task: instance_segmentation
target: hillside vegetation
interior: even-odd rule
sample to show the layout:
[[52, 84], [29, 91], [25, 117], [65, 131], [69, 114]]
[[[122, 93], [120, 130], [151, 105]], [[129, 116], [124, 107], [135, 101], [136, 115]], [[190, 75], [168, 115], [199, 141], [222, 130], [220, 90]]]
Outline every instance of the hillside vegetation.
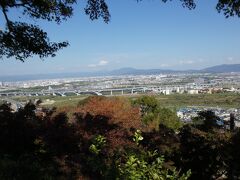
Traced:
[[182, 124], [172, 110], [162, 106], [157, 98], [149, 96], [141, 96], [131, 100], [121, 97], [114, 97], [110, 98], [93, 96], [80, 101], [76, 107], [63, 106], [58, 108], [44, 108], [40, 111], [38, 106], [37, 112], [35, 105], [29, 103], [22, 109], [13, 113], [7, 104], [0, 105], [0, 179], [177, 179], [214, 179], [225, 178], [234, 179], [240, 177], [240, 133], [238, 129], [231, 131], [224, 129], [216, 124], [216, 116], [208, 112], [201, 113], [192, 124]]
[[[207, 106], [229, 108], [240, 108], [240, 95], [235, 93], [219, 93], [215, 94], [197, 94], [193, 95], [187, 94], [183, 94], [161, 95], [152, 95], [159, 101], [159, 105], [163, 107], [174, 108], [179, 108], [189, 106]], [[40, 99], [43, 101], [49, 100], [53, 100], [55, 102], [52, 104], [46, 106], [48, 107], [58, 107], [69, 106], [73, 107], [77, 105], [80, 101], [90, 96], [86, 96], [82, 95], [80, 96], [68, 96], [64, 97], [58, 96], [41, 96], [36, 98]], [[18, 101], [21, 101], [25, 102], [29, 100], [34, 100], [36, 97], [16, 97], [12, 99], [14, 99]], [[122, 96], [131, 99], [135, 99], [142, 95], [135, 95], [133, 96]]]

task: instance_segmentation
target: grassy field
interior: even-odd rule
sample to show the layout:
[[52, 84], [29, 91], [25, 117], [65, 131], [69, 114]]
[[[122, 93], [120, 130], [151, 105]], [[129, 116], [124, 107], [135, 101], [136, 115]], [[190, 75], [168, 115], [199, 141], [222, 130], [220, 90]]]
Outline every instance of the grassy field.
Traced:
[[160, 103], [162, 106], [173, 107], [180, 108], [178, 107], [195, 106], [202, 106], [215, 107], [234, 108], [240, 108], [240, 94], [226, 93], [222, 93], [220, 94], [199, 94], [195, 95], [183, 94], [177, 94], [166, 96], [157, 96], [157, 99], [159, 99]]
[[[220, 94], [199, 94], [195, 95], [183, 94], [161, 95], [157, 95], [155, 96], [159, 101], [161, 105], [165, 107], [176, 108], [184, 107], [189, 106], [202, 106], [213, 107], [234, 108], [240, 108], [240, 94], [228, 93], [222, 93]], [[86, 95], [83, 95], [79, 96], [68, 96], [64, 97], [58, 96], [54, 96], [32, 97], [14, 97], [15, 100], [23, 102], [32, 99], [32, 100], [37, 99], [35, 98], [40, 99], [44, 102], [46, 102], [44, 106], [52, 107], [53, 106], [57, 107], [70, 106], [75, 106], [79, 103], [78, 102], [89, 96]], [[127, 98], [134, 99], [141, 95], [125, 95]]]
[[11, 98], [17, 101], [24, 102], [31, 100], [34, 101], [35, 99], [39, 99], [43, 101], [44, 106], [49, 107], [56, 107], [71, 106], [75, 106], [79, 103], [78, 102], [84, 99], [89, 96], [82, 95], [80, 96], [73, 95], [75, 96], [67, 96], [63, 97], [59, 96], [47, 96], [29, 97], [17, 97]]

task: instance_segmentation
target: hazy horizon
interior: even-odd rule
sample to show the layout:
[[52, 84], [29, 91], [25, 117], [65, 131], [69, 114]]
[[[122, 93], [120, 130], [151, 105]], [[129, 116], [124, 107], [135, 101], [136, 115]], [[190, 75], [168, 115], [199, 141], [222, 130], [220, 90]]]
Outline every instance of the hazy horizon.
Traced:
[[[31, 74], [65, 73], [103, 71], [118, 69], [126, 67], [130, 67], [140, 69], [169, 69], [178, 70], [199, 69], [222, 64], [235, 64], [240, 63], [239, 45], [240, 39], [239, 35], [240, 25], [240, 20], [236, 17], [231, 17], [227, 19], [221, 14], [217, 13], [215, 8], [216, 2], [214, 1], [210, 2], [206, 0], [197, 3], [197, 8], [191, 11], [182, 7], [181, 2], [174, 2], [162, 3], [158, 1], [144, 1], [138, 3], [134, 1], [123, 0], [121, 1], [108, 2], [111, 15], [111, 20], [109, 24], [105, 24], [102, 20], [92, 21], [83, 12], [84, 3], [79, 5], [83, 8], [76, 7], [74, 17], [59, 25], [43, 21], [40, 21], [39, 26], [49, 33], [50, 40], [55, 41], [69, 40], [70, 46], [58, 52], [56, 58], [48, 58], [43, 61], [35, 57], [28, 59], [24, 63], [5, 58], [0, 63], [0, 76]], [[17, 19], [18, 12], [16, 11], [11, 14], [13, 19]], [[29, 19], [22, 19], [22, 21], [29, 21]], [[0, 26], [4, 26], [1, 21]]]
[[[14, 74], [4, 75], [0, 75], [0, 77], [9, 76], [27, 75], [39, 75], [56, 74], [62, 74], [79, 73], [90, 73], [99, 72], [112, 71], [125, 69], [129, 69], [144, 70], [149, 70], [154, 69], [165, 70], [180, 71], [197, 70], [201, 70], [210, 67], [210, 66], [205, 67], [201, 68], [183, 69], [176, 69], [168, 67], [161, 67], [145, 68], [129, 67], [123, 67], [125, 66], [117, 68], [111, 69], [94, 69], [84, 70], [74, 71], [58, 72], [39, 73], [26, 73]], [[222, 64], [217, 64], [213, 66], [224, 65]]]

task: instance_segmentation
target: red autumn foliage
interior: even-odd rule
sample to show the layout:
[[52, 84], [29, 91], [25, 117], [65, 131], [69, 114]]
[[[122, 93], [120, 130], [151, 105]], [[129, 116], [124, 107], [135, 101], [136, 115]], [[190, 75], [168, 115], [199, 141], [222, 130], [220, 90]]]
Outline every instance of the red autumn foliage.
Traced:
[[139, 108], [133, 107], [128, 99], [113, 97], [115, 98], [97, 97], [90, 97], [84, 105], [78, 108], [75, 114], [75, 121], [77, 122], [79, 131], [82, 137], [89, 140], [90, 139], [97, 134], [100, 134], [107, 138], [108, 143], [109, 151], [113, 152], [117, 148], [128, 146], [132, 146], [134, 144], [131, 138], [133, 134], [132, 133], [137, 129], [143, 129]]
[[124, 128], [128, 129], [133, 128], [138, 129], [142, 129], [142, 126], [140, 113], [139, 108], [133, 107], [128, 99], [116, 97], [112, 98], [100, 97], [98, 97], [94, 96], [96, 97], [91, 97], [84, 106], [79, 109], [78, 108], [78, 112], [81, 112], [85, 114], [88, 113], [92, 115], [93, 116], [103, 116], [108, 118], [108, 123], [113, 124], [117, 124]]

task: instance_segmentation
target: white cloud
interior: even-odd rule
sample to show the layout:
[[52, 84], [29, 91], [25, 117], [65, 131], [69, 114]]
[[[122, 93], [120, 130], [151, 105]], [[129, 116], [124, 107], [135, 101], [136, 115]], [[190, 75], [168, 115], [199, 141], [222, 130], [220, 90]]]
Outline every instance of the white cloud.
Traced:
[[229, 62], [233, 62], [234, 60], [234, 58], [232, 57], [228, 57], [227, 60]]
[[169, 67], [171, 65], [167, 64], [161, 64], [160, 67]]
[[191, 60], [183, 60], [179, 61], [179, 64], [194, 64], [195, 62]]
[[88, 67], [93, 68], [99, 67], [100, 66], [104, 66], [108, 64], [109, 62], [105, 60], [101, 60], [96, 64], [89, 64]]
[[103, 60], [101, 60], [98, 64], [99, 66], [103, 66], [109, 63], [107, 62], [109, 61]]

